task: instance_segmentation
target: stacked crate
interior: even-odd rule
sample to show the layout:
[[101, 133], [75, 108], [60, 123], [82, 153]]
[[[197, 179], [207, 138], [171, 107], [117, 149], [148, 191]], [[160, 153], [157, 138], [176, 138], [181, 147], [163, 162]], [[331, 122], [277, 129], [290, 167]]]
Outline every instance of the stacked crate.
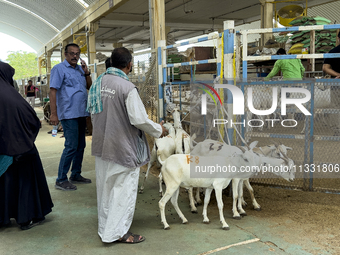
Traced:
[[[171, 54], [172, 55], [168, 55], [168, 64], [179, 63], [184, 62], [184, 57], [183, 55]], [[180, 68], [178, 67], [174, 67], [176, 68], [170, 68], [170, 79], [172, 79], [172, 70], [174, 73], [174, 80], [180, 80], [180, 74], [179, 72]]]

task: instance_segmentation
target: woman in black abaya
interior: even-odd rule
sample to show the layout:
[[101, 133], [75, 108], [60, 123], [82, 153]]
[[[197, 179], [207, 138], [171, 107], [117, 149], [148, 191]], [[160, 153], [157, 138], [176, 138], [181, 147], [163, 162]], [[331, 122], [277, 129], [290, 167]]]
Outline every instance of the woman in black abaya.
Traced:
[[26, 230], [42, 222], [47, 214], [51, 212], [53, 205], [40, 158], [39, 154], [34, 144], [35, 139], [39, 131], [41, 123], [35, 112], [21, 95], [17, 92], [13, 86], [13, 81], [14, 69], [9, 65], [0, 61], [0, 226], [10, 224], [10, 219], [14, 218], [19, 225], [21, 229]]

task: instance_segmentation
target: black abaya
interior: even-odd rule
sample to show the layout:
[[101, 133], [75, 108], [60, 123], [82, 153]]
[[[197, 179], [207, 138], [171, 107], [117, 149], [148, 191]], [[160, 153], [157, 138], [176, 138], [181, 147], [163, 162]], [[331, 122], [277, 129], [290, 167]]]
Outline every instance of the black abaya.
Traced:
[[13, 162], [0, 178], [0, 226], [8, 224], [11, 218], [15, 218], [18, 224], [22, 225], [26, 225], [31, 221], [44, 220], [44, 216], [51, 212], [53, 205], [47, 184], [45, 175], [39, 154], [34, 144], [35, 139], [40, 129], [40, 122], [33, 109], [19, 93], [14, 88], [12, 78], [14, 74], [14, 69], [7, 64], [0, 61], [0, 155], [5, 155], [13, 157]]

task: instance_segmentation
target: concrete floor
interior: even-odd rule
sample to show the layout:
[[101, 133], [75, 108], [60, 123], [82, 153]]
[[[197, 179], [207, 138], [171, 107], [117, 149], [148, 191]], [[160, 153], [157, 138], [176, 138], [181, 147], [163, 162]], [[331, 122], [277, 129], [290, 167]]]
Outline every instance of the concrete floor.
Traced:
[[[160, 221], [158, 203], [159, 199], [157, 178], [151, 175], [147, 183], [144, 194], [138, 194], [135, 216], [131, 231], [145, 236], [147, 240], [142, 243], [133, 245], [116, 243], [110, 244], [103, 244], [97, 234], [97, 215], [94, 158], [91, 154], [91, 137], [87, 137], [87, 145], [83, 165], [83, 176], [93, 179], [91, 184], [79, 185], [77, 191], [67, 192], [61, 191], [54, 188], [60, 156], [63, 149], [64, 138], [60, 138], [60, 132], [56, 138], [46, 132], [52, 129], [45, 121], [35, 143], [40, 154], [54, 205], [53, 212], [46, 216], [46, 221], [41, 225], [26, 231], [21, 231], [13, 219], [11, 227], [0, 228], [0, 255], [21, 255], [32, 254], [36, 255], [73, 254], [91, 255], [114, 254], [120, 255], [131, 254], [260, 254], [312, 254], [305, 251], [306, 247], [310, 249], [314, 244], [305, 239], [305, 247], [298, 246], [284, 241], [280, 234], [281, 230], [272, 221], [256, 218], [255, 212], [239, 221], [232, 219], [229, 204], [225, 206], [225, 217], [230, 227], [229, 231], [221, 230], [216, 203], [208, 208], [208, 214], [211, 224], [202, 224], [202, 206], [198, 207], [199, 214], [192, 214], [188, 205], [188, 199], [185, 192], [180, 192], [179, 205], [190, 224], [183, 225], [180, 220], [170, 202], [167, 204], [166, 216], [171, 229], [167, 231], [163, 230], [163, 226]], [[40, 119], [43, 115], [41, 108], [35, 108]], [[234, 244], [242, 244], [231, 248], [227, 247]], [[249, 240], [253, 243], [247, 244], [241, 243]], [[328, 254], [318, 250], [317, 254]], [[145, 174], [141, 173], [141, 179]]]

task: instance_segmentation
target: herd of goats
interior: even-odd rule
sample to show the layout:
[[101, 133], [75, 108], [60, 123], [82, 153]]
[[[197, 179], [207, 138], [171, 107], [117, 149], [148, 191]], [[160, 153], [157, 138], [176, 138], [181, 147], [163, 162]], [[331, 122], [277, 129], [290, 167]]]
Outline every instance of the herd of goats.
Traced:
[[[144, 180], [139, 192], [143, 193], [145, 181], [147, 178], [151, 167], [154, 162], [161, 165], [161, 169], [159, 177], [159, 191], [162, 197], [159, 203], [161, 218], [165, 230], [170, 228], [165, 216], [165, 205], [171, 198], [171, 202], [183, 223], [188, 222], [178, 206], [179, 187], [188, 189], [191, 211], [197, 213], [196, 203], [201, 204], [199, 188], [205, 188], [205, 193], [203, 211], [203, 223], [209, 223], [209, 219], [207, 216], [207, 208], [210, 198], [212, 190], [215, 189], [215, 194], [219, 211], [220, 221], [223, 229], [228, 231], [229, 227], [224, 218], [223, 213], [222, 190], [226, 188], [232, 180], [233, 208], [232, 206], [233, 218], [238, 219], [247, 214], [242, 207], [246, 204], [243, 198], [243, 186], [245, 185], [249, 191], [252, 201], [255, 210], [261, 210], [260, 206], [255, 199], [253, 190], [249, 182], [249, 178], [261, 173], [265, 167], [270, 172], [289, 181], [293, 181], [295, 177], [295, 171], [293, 159], [288, 158], [287, 151], [293, 149], [282, 144], [276, 143], [266, 146], [260, 147], [256, 147], [257, 141], [245, 146], [232, 146], [225, 143], [214, 140], [208, 139], [198, 143], [194, 146], [192, 141], [196, 139], [194, 134], [191, 138], [182, 127], [180, 120], [180, 113], [177, 107], [172, 112], [174, 123], [165, 123], [164, 125], [169, 131], [169, 135], [155, 140], [151, 155], [151, 159], [148, 165]], [[209, 175], [200, 176], [200, 172], [195, 174], [195, 169], [202, 169], [202, 165], [216, 165], [217, 163], [225, 168], [223, 173], [213, 173]], [[163, 194], [162, 186], [163, 180], [166, 186], [166, 190]], [[197, 188], [194, 199], [193, 192], [193, 188]], [[225, 167], [229, 166], [229, 170]]]

